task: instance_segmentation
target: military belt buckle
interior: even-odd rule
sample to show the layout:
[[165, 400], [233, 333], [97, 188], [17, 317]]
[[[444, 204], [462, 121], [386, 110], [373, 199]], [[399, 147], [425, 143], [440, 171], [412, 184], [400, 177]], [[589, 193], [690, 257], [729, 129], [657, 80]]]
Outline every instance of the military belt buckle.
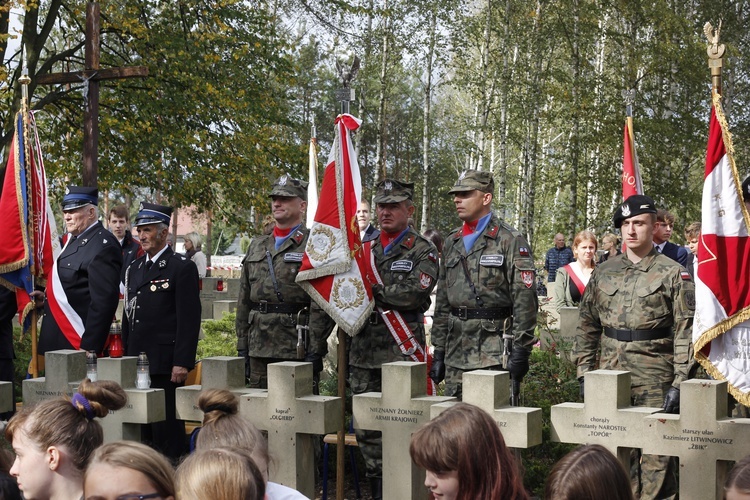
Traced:
[[258, 304], [258, 311], [264, 314], [268, 313], [268, 302], [265, 300], [261, 300]]
[[[408, 336], [407, 338], [402, 341], [398, 342], [398, 346], [402, 351], [402, 353], [408, 356], [409, 356], [413, 355], [416, 351], [416, 346], [414, 341], [413, 343], [414, 337], [412, 336]], [[404, 350], [403, 347], [406, 342], [412, 342], [412, 347], [408, 349]]]
[[459, 319], [464, 321], [468, 320], [468, 308], [465, 306], [462, 306], [458, 307], [458, 317]]

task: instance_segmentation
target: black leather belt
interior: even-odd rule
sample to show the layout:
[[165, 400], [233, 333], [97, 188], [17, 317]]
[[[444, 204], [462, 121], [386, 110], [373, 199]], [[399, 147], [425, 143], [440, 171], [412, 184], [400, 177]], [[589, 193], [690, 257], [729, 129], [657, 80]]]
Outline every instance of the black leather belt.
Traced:
[[512, 308], [505, 307], [495, 308], [478, 308], [454, 307], [449, 311], [452, 315], [462, 320], [479, 319], [504, 319], [512, 316]]
[[637, 330], [617, 329], [609, 327], [605, 327], [604, 332], [607, 337], [623, 342], [656, 340], [670, 337], [672, 333], [672, 328], [661, 328], [645, 330]]
[[270, 303], [266, 301], [261, 301], [259, 302], [250, 302], [249, 305], [251, 310], [259, 311], [264, 314], [267, 313], [296, 314], [301, 310], [310, 306], [310, 303]]
[[[409, 312], [404, 312], [398, 311], [401, 315], [405, 322], [410, 323], [416, 322], [418, 323], [423, 322], [424, 318], [423, 313]], [[368, 322], [372, 325], [376, 325], [384, 322], [379, 312], [373, 311]]]

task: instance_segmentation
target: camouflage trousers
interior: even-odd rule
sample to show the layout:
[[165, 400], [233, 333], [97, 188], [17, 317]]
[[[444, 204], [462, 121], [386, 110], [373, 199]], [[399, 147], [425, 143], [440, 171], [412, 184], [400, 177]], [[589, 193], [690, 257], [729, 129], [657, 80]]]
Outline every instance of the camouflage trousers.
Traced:
[[[631, 454], [631, 483], [635, 497], [643, 500], [652, 499], [672, 499], [677, 498], [677, 481], [676, 477], [677, 461], [675, 457], [642, 454], [641, 450], [633, 450]], [[631, 387], [632, 402], [634, 406], [662, 407], [665, 395], [671, 384], [667, 383], [648, 386]]]
[[[449, 366], [446, 366], [445, 387], [445, 396], [449, 396], [456, 397], [459, 401], [462, 400], [462, 379], [463, 373], [469, 372], [474, 370], [465, 370]], [[503, 369], [501, 365], [497, 365], [493, 366], [480, 368], [483, 370], [491, 370], [498, 371]]]
[[[358, 445], [365, 462], [366, 468], [366, 474], [368, 478], [382, 478], [382, 432], [376, 431], [355, 429]], [[382, 373], [381, 369], [369, 369], [350, 366], [350, 386], [353, 394], [360, 394], [368, 392], [382, 392]]]

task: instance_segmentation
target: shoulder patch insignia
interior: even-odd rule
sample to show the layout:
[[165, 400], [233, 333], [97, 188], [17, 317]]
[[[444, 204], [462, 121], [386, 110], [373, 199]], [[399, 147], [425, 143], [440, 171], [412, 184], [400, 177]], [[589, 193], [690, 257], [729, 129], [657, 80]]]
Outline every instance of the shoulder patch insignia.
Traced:
[[432, 253], [428, 254], [428, 260], [429, 260], [434, 263], [437, 263], [437, 256], [434, 252], [430, 252]]
[[525, 257], [526, 257], [530, 256], [530, 252], [528, 248], [524, 246], [520, 246], [522, 247], [519, 247], [519, 252], [520, 256]]
[[431, 285], [432, 281], [432, 277], [426, 273], [422, 272], [421, 274], [420, 272], [420, 285], [422, 289], [426, 289]]
[[531, 288], [533, 284], [534, 280], [534, 271], [521, 271], [521, 278], [523, 283], [527, 288]]
[[494, 238], [496, 237], [499, 231], [499, 226], [495, 224], [492, 225], [492, 226], [488, 228], [487, 233], [488, 236]]
[[695, 295], [693, 291], [686, 291], [684, 294], [684, 302], [687, 309], [693, 311], [695, 308]]
[[683, 270], [682, 272], [681, 270], [681, 277], [683, 281], [692, 281], [692, 278], [688, 271]]

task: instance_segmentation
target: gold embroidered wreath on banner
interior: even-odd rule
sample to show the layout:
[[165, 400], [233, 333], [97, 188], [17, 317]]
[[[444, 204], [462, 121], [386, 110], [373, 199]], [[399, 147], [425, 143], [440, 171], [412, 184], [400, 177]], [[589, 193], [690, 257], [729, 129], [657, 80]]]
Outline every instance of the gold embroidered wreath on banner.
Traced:
[[336, 237], [331, 229], [327, 227], [318, 225], [314, 228], [308, 241], [306, 251], [313, 260], [320, 261], [325, 261], [330, 255], [336, 243]]
[[362, 282], [353, 278], [346, 278], [346, 279], [335, 282], [332, 291], [331, 298], [338, 308], [343, 309], [355, 309], [363, 304], [366, 293]]

